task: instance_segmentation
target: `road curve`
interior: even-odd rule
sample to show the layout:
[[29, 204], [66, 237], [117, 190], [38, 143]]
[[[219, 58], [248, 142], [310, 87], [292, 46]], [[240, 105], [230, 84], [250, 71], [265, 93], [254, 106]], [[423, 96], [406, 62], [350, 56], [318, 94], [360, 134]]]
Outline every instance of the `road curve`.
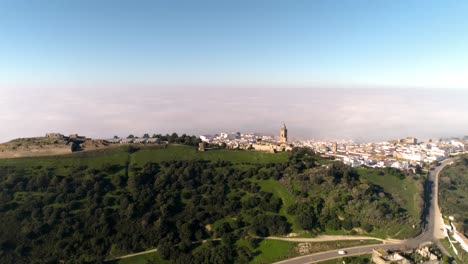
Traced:
[[355, 256], [367, 254], [371, 254], [373, 249], [381, 248], [379, 249], [392, 250], [418, 248], [422, 243], [433, 242], [438, 246], [444, 254], [449, 255], [446, 249], [441, 246], [439, 239], [445, 238], [445, 234], [442, 230], [443, 226], [443, 221], [439, 206], [438, 205], [438, 182], [439, 174], [443, 169], [445, 167], [455, 160], [451, 158], [441, 162], [441, 165], [434, 168], [434, 170], [430, 170], [428, 176], [428, 180], [432, 185], [430, 191], [430, 200], [425, 201], [429, 208], [426, 218], [426, 224], [424, 229], [421, 234], [414, 238], [397, 243], [389, 244], [379, 244], [340, 249], [347, 251], [347, 255], [339, 255], [338, 250], [334, 250], [306, 255], [277, 262], [274, 264], [303, 264], [314, 263], [339, 258], [346, 256]]

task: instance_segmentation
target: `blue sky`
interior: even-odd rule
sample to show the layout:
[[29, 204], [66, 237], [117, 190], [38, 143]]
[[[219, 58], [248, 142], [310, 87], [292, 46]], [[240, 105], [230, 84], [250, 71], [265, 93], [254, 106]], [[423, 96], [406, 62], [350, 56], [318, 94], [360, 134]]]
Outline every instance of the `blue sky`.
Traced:
[[85, 0], [73, 1], [5, 0], [0, 2], [0, 83], [30, 85], [38, 82], [64, 85], [85, 82], [96, 85], [120, 83], [154, 85], [216, 84], [235, 85], [319, 86], [323, 85], [340, 86], [354, 85], [468, 89], [468, 2], [462, 1], [245, 1], [123, 1], [113, 0], [91, 1]]
[[287, 123], [292, 137], [349, 138], [363, 140], [382, 140], [412, 135], [419, 137], [459, 136], [468, 134], [466, 99], [468, 95], [468, 1], [370, 1], [231, 0], [150, 1], [88, 0], [0, 0], [0, 124], [0, 142], [19, 137], [39, 136], [49, 132], [78, 133], [94, 137], [149, 133], [169, 133], [174, 132], [196, 134], [231, 131], [276, 133], [283, 120]]

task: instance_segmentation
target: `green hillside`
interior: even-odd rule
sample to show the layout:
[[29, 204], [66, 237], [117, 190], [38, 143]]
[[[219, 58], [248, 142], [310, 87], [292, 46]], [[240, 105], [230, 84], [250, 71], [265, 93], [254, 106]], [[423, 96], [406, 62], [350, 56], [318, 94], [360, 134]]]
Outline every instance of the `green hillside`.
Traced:
[[[57, 262], [78, 263], [97, 262], [132, 253], [158, 248], [157, 258], [183, 263], [205, 263], [207, 258], [217, 263], [232, 263], [234, 259], [242, 259], [246, 262], [262, 259], [262, 254], [272, 254], [259, 245], [244, 246], [238, 241], [251, 241], [255, 237], [281, 236], [294, 232], [304, 236], [332, 233], [403, 237], [411, 234], [404, 227], [418, 222], [417, 211], [411, 211], [415, 206], [410, 199], [419, 190], [414, 179], [404, 179], [387, 171], [380, 172], [356, 170], [323, 158], [307, 149], [296, 149], [292, 152], [275, 154], [249, 151], [217, 150], [199, 152], [193, 147], [178, 145], [136, 148], [126, 146], [53, 157], [8, 159], [0, 160], [0, 248], [0, 257], [4, 263], [26, 263], [38, 258], [53, 263]], [[146, 261], [149, 256], [140, 256], [138, 261]], [[398, 232], [394, 229], [406, 230]]]
[[45, 167], [49, 166], [58, 167], [65, 167], [75, 165], [85, 165], [91, 167], [99, 167], [105, 164], [113, 164], [124, 165], [128, 160], [138, 165], [143, 165], [149, 162], [156, 162], [176, 160], [214, 160], [212, 161], [222, 160], [237, 163], [247, 163], [262, 164], [269, 163], [286, 162], [288, 157], [286, 153], [275, 153], [277, 154], [250, 151], [218, 149], [205, 152], [198, 152], [195, 147], [180, 145], [159, 145], [161, 146], [135, 147], [135, 149], [128, 146], [121, 146], [98, 150], [83, 152], [78, 152], [66, 155], [24, 158], [4, 159], [0, 159], [0, 166], [36, 166], [40, 164]]
[[442, 213], [446, 216], [450, 215], [455, 217], [455, 221], [454, 221], [458, 231], [468, 236], [468, 155], [465, 155], [455, 162], [454, 164], [447, 167], [440, 173], [439, 186], [439, 202]]

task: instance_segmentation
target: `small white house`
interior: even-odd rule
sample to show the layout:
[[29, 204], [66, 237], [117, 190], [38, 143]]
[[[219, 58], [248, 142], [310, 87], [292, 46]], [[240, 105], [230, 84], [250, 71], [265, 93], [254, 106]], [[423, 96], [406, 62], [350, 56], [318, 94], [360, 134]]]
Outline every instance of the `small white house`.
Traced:
[[120, 144], [129, 144], [134, 143], [134, 140], [136, 139], [132, 138], [123, 138], [125, 139], [121, 139]]
[[120, 138], [113, 138], [111, 139], [107, 139], [104, 141], [110, 142], [108, 143], [116, 144], [120, 143], [122, 139]]

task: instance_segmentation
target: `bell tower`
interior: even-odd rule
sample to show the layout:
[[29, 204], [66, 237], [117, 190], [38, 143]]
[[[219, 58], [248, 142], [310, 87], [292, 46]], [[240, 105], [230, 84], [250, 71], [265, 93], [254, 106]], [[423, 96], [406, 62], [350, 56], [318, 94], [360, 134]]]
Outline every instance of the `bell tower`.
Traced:
[[287, 129], [285, 124], [283, 122], [283, 124], [280, 130], [280, 143], [282, 144], [286, 144], [287, 142]]

